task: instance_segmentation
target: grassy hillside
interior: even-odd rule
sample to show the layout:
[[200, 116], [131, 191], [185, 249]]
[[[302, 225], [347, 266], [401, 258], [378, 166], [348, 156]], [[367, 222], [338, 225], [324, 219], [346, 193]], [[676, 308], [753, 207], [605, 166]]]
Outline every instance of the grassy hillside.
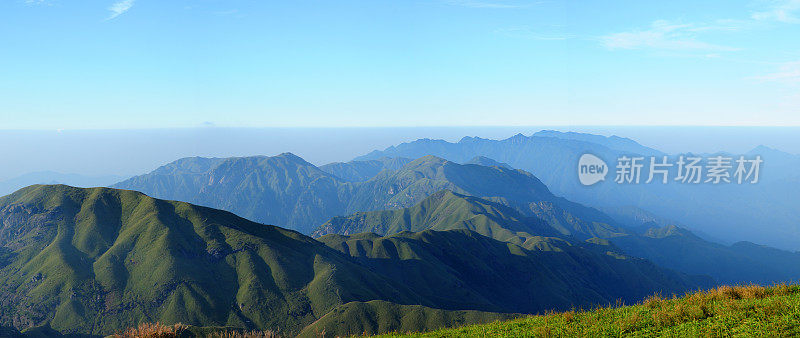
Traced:
[[438, 329], [444, 327], [455, 327], [460, 326], [464, 323], [485, 323], [518, 317], [520, 315], [483, 312], [479, 311], [450, 311], [415, 305], [400, 305], [382, 301], [371, 301], [369, 302], [353, 302], [345, 304], [336, 308], [320, 319], [307, 327], [302, 331], [299, 337], [345, 337], [355, 332], [363, 334], [375, 334], [383, 332], [392, 332], [425, 331]]
[[509, 321], [500, 321], [489, 324], [446, 329], [420, 334], [388, 334], [381, 337], [544, 337], [647, 336], [692, 337], [701, 336], [722, 337], [733, 336], [752, 337], [756, 336], [785, 337], [800, 335], [800, 285], [780, 285], [767, 288], [759, 286], [732, 287], [726, 286], [707, 291], [694, 293], [680, 298], [651, 297], [637, 305], [611, 308], [601, 308], [590, 311], [574, 311], [526, 317]]
[[[554, 217], [568, 219], [572, 230], [585, 236], [592, 233], [612, 243], [619, 251], [631, 256], [649, 259], [660, 266], [692, 275], [710, 275], [721, 284], [790, 282], [800, 277], [800, 254], [743, 242], [729, 246], [707, 241], [682, 228], [671, 226], [630, 229], [626, 228], [611, 228], [596, 222], [586, 222], [570, 213], [553, 209], [540, 214], [545, 220], [523, 214], [517, 209], [504, 204], [448, 191], [439, 191], [410, 208], [356, 213], [345, 217], [334, 217], [312, 233], [315, 238], [328, 233], [346, 235], [362, 232], [372, 232], [382, 235], [389, 235], [405, 231], [467, 229], [498, 240], [505, 241], [530, 249], [543, 244], [542, 237], [554, 237], [576, 242], [582, 237], [565, 236]], [[546, 206], [547, 201], [530, 205]], [[592, 226], [591, 230], [585, 231], [583, 226]]]
[[45, 325], [62, 332], [109, 334], [141, 322], [181, 323], [202, 326], [230, 326], [292, 333], [315, 321], [337, 306], [353, 301], [385, 300], [406, 304], [429, 304], [404, 287], [373, 272], [323, 244], [296, 232], [248, 221], [227, 212], [184, 203], [154, 199], [137, 192], [102, 188], [82, 189], [65, 186], [32, 186], [0, 199], [0, 247], [4, 248], [0, 270], [0, 325], [21, 328]]
[[312, 233], [313, 238], [328, 234], [350, 235], [365, 232], [370, 232], [382, 235], [388, 235], [406, 231], [416, 232], [424, 230], [442, 230], [464, 229], [474, 231], [488, 237], [521, 245], [528, 239], [535, 236], [547, 236], [552, 237], [562, 235], [539, 218], [526, 216], [507, 206], [475, 197], [458, 194], [447, 190], [442, 190], [425, 199], [413, 207], [400, 209], [357, 213], [346, 217], [334, 217]]
[[434, 231], [426, 230], [418, 233], [405, 232], [385, 237], [369, 234], [359, 234], [352, 236], [328, 235], [318, 239], [331, 247], [349, 255], [372, 270], [409, 287], [427, 299], [435, 299], [440, 308], [452, 310], [477, 310], [510, 313], [536, 313], [552, 309], [568, 309], [574, 306], [583, 307], [613, 303], [618, 299], [639, 300], [655, 292], [670, 294], [686, 292], [706, 285], [695, 279], [658, 267], [646, 260], [622, 256], [613, 252], [603, 251], [614, 249], [597, 244], [570, 243], [563, 240], [540, 238], [541, 243], [532, 250], [510, 243], [492, 239], [467, 230]]

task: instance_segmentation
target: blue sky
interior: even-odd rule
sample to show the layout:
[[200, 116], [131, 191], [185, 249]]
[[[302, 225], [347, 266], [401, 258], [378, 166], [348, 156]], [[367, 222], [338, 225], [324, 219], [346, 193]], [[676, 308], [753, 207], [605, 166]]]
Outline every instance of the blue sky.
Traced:
[[235, 127], [573, 125], [800, 125], [800, 0], [650, 1], [386, 0], [347, 1], [143, 0], [4, 0], [0, 4], [0, 129], [108, 129], [216, 126]]

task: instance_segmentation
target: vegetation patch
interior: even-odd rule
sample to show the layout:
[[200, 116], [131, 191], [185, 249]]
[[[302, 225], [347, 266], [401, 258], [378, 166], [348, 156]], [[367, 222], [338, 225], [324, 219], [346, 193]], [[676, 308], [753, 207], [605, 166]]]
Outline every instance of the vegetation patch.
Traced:
[[679, 297], [664, 297], [654, 295], [635, 305], [597, 308], [590, 311], [571, 311], [526, 317], [508, 321], [499, 321], [488, 324], [467, 326], [422, 333], [405, 334], [399, 333], [386, 334], [382, 337], [461, 337], [465, 336], [496, 337], [523, 337], [622, 336], [718, 336], [763, 336], [780, 337], [800, 335], [800, 285], [781, 284], [769, 287], [755, 285], [737, 286], [724, 286]]

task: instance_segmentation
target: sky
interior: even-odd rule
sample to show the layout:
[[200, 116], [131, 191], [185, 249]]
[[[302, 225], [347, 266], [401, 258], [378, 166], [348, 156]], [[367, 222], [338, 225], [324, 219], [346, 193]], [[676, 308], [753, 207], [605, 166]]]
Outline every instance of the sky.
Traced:
[[134, 129], [212, 127], [347, 127], [603, 125], [800, 126], [800, 0], [638, 1], [407, 0], [319, 1], [191, 0], [0, 0], [0, 130]]

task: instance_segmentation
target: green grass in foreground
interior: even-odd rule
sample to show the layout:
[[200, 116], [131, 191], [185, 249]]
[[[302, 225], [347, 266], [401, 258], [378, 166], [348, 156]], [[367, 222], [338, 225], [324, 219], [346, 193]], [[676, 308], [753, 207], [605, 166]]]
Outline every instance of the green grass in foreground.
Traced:
[[639, 304], [631, 306], [599, 308], [591, 311], [574, 311], [533, 316], [513, 320], [412, 334], [389, 334], [382, 337], [458, 337], [469, 336], [478, 337], [623, 336], [732, 336], [800, 336], [800, 285], [779, 285], [768, 288], [753, 285], [735, 287], [725, 286], [706, 291], [701, 291], [678, 298], [662, 298], [654, 295]]

